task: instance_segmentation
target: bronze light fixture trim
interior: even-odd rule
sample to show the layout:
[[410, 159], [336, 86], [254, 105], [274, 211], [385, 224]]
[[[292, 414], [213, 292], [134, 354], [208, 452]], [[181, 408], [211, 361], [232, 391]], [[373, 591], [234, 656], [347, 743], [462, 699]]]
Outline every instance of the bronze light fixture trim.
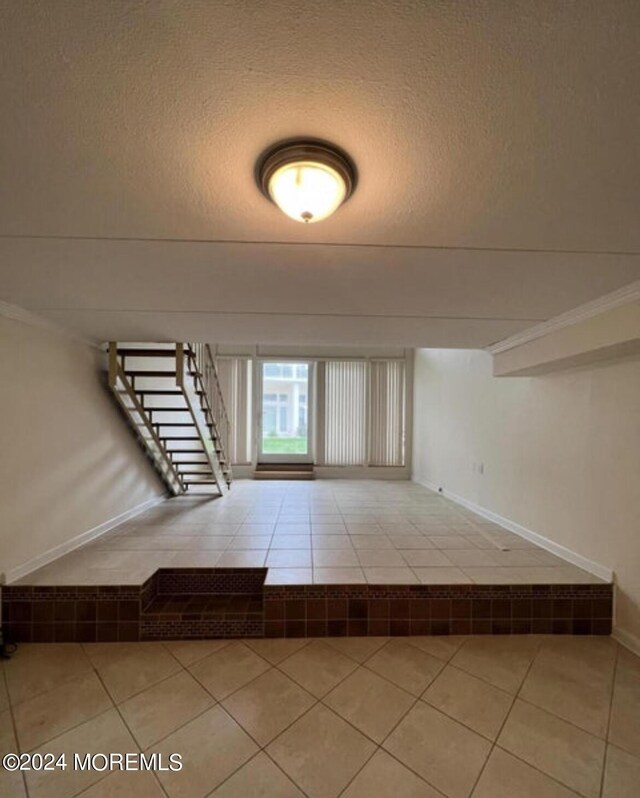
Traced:
[[331, 143], [316, 139], [292, 139], [274, 145], [264, 152], [256, 166], [256, 179], [261, 192], [292, 219], [305, 223], [312, 223], [326, 218], [351, 196], [356, 186], [357, 176], [355, 165], [346, 152]]

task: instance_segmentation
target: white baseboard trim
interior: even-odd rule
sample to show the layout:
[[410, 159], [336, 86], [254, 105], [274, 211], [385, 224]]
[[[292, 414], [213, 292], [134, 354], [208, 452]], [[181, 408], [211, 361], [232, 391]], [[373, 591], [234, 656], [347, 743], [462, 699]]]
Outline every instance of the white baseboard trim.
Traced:
[[62, 556], [71, 552], [103, 536], [125, 522], [167, 500], [169, 494], [165, 494], [150, 499], [112, 518], [107, 521], [60, 544], [16, 567], [6, 573], [7, 583], [10, 584], [51, 563]]
[[314, 467], [316, 478], [321, 479], [377, 480], [410, 480], [410, 469], [406, 466], [335, 466], [317, 465]]
[[640, 638], [633, 634], [617, 626], [614, 626], [611, 636], [619, 643], [637, 656], [640, 656]]
[[540, 547], [576, 566], [608, 582], [614, 582], [614, 571], [583, 556], [574, 551], [492, 511], [440, 487], [431, 482], [414, 478], [414, 481], [468, 509], [480, 516], [534, 543]]
[[[379, 480], [410, 480], [410, 469], [406, 466], [334, 466], [314, 465], [315, 478], [320, 479]], [[233, 466], [234, 479], [253, 479], [255, 465]]]

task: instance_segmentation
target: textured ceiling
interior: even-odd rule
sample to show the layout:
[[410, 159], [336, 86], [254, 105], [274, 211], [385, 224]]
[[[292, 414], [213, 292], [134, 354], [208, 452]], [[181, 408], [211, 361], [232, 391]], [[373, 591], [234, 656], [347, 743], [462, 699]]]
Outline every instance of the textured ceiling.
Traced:
[[[151, 337], [287, 343], [309, 340], [343, 343], [391, 342], [403, 345], [482, 346], [640, 278], [640, 4], [635, 0], [444, 0], [429, 2], [221, 2], [65, 0], [2, 2], [1, 52], [0, 296], [100, 338]], [[270, 143], [297, 134], [325, 137], [344, 147], [357, 163], [361, 179], [354, 197], [330, 220], [306, 227], [288, 220], [261, 196], [252, 178], [256, 156]]]

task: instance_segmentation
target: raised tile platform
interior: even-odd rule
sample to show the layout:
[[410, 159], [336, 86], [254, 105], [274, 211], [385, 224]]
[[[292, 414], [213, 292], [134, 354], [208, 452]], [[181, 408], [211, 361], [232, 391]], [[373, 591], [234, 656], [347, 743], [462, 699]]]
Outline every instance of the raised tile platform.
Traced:
[[172, 499], [118, 527], [115, 531], [4, 588], [3, 605], [5, 630], [16, 640], [121, 640], [214, 637], [527, 633], [610, 634], [613, 586], [524, 539], [411, 482], [320, 480], [308, 483], [240, 481], [223, 500], [194, 495]]
[[160, 569], [141, 586], [9, 586], [3, 590], [3, 615], [7, 637], [16, 642], [94, 642], [181, 639], [273, 637], [378, 636], [472, 634], [551, 634], [609, 635], [612, 623], [612, 584], [540, 585], [333, 585], [265, 586], [266, 569], [213, 569]]

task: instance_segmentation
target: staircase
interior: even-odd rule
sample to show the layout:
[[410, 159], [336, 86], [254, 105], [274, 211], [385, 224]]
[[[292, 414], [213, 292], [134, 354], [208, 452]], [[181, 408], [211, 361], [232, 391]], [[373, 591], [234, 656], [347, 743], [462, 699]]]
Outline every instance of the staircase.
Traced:
[[228, 458], [229, 423], [213, 358], [208, 345], [187, 343], [164, 344], [146, 343], [111, 343], [109, 347], [109, 385], [152, 463], [172, 494], [179, 495], [193, 487], [212, 486], [223, 496], [231, 485], [232, 473]]

